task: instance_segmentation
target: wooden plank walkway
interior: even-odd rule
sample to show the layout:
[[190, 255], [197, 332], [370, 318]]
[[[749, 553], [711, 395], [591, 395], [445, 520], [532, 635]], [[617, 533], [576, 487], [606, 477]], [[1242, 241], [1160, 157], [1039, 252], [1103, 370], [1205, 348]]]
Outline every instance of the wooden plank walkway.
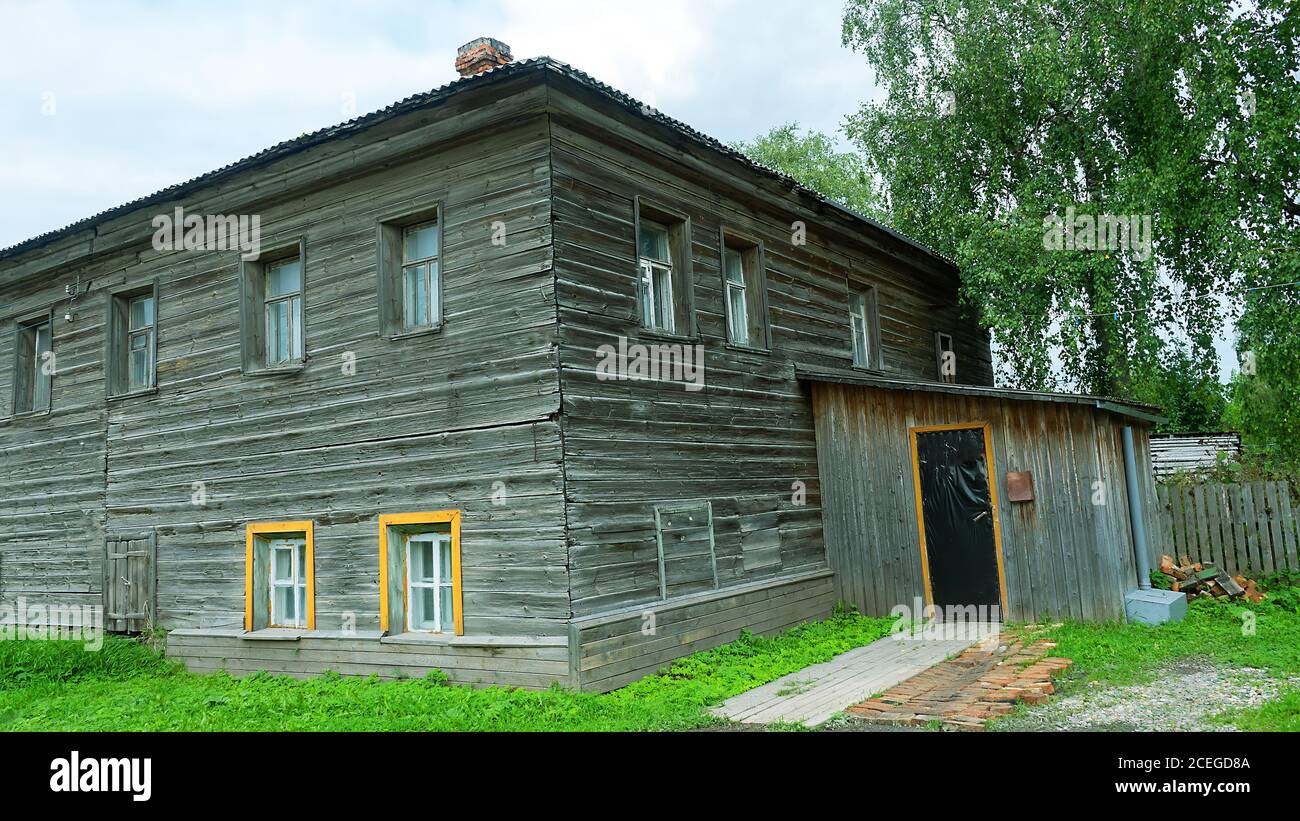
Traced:
[[965, 625], [967, 629], [956, 637], [946, 636], [916, 640], [886, 637], [842, 654], [827, 662], [814, 665], [733, 697], [712, 710], [712, 714], [745, 724], [766, 724], [778, 721], [802, 723], [807, 726], [818, 726], [837, 713], [882, 692], [975, 644], [982, 634], [975, 634], [974, 625]]

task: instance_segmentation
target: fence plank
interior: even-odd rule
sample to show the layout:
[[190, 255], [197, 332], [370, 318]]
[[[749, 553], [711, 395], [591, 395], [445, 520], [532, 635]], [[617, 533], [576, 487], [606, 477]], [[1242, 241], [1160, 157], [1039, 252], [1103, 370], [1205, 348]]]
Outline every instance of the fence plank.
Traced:
[[1193, 561], [1210, 562], [1234, 574], [1251, 575], [1285, 569], [1300, 571], [1300, 534], [1290, 485], [1285, 482], [1256, 482], [1235, 484], [1207, 483], [1157, 485], [1157, 496], [1160, 508], [1157, 526], [1163, 527], [1175, 560], [1185, 555]]

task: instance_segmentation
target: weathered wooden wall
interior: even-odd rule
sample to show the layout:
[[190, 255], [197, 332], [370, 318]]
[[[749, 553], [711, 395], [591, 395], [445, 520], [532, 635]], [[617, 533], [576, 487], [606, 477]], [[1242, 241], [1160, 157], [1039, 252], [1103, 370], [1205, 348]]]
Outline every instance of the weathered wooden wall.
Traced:
[[[472, 635], [566, 635], [569, 614], [560, 465], [547, 129], [542, 85], [520, 78], [452, 97], [446, 104], [379, 124], [359, 141], [344, 136], [174, 202], [114, 219], [95, 232], [0, 264], [4, 318], [57, 304], [54, 345], [58, 360], [52, 414], [0, 420], [0, 599], [80, 596], [98, 604], [102, 533], [157, 528], [158, 623], [167, 628], [238, 627], [244, 610], [244, 526], [251, 521], [313, 519], [316, 527], [316, 623], [321, 630], [378, 628], [378, 514], [461, 508], [465, 628]], [[148, 219], [178, 204], [191, 213], [260, 214], [263, 249], [305, 238], [306, 369], [294, 375], [241, 375], [237, 313], [239, 251], [155, 253]], [[437, 334], [395, 340], [380, 339], [376, 305], [376, 219], [436, 200], [443, 203], [445, 327]], [[159, 279], [157, 393], [105, 401], [104, 322], [108, 293]], [[10, 402], [13, 324], [7, 321], [0, 336], [0, 401]], [[79, 278], [85, 288], [72, 323], [62, 320], [63, 287]], [[490, 242], [496, 220], [507, 225], [505, 246]], [[355, 357], [355, 375], [344, 372], [345, 353]], [[199, 482], [207, 502], [192, 503]]]
[[[716, 154], [706, 153], [669, 128], [654, 127], [598, 92], [557, 79], [551, 85], [556, 260], [571, 591], [575, 619], [658, 600], [660, 596], [653, 507], [664, 502], [710, 502], [713, 508], [719, 588], [794, 575], [825, 567], [817, 446], [808, 391], [795, 377], [795, 363], [852, 367], [848, 296], [850, 282], [878, 286], [885, 372], [915, 378], [935, 377], [934, 331], [941, 328], [957, 338], [963, 380], [991, 385], [987, 337], [957, 307], [957, 276], [952, 267], [827, 208]], [[602, 380], [596, 374], [599, 346], [666, 341], [638, 328], [634, 204], [637, 196], [689, 217], [697, 330], [682, 341], [705, 346], [705, 389], [694, 393], [675, 383]], [[764, 242], [772, 346], [770, 352], [755, 352], [726, 345], [719, 240], [720, 226]], [[792, 222], [807, 225], [807, 244], [793, 245]], [[771, 558], [748, 560], [759, 550]]]
[[[818, 383], [813, 388], [828, 549], [841, 597], [870, 614], [887, 615], [892, 607], [924, 598], [909, 429], [918, 426], [980, 422], [990, 423], [999, 501], [1008, 614], [1010, 620], [1030, 620], [1043, 616], [1093, 621], [1123, 619], [1123, 594], [1137, 586], [1126, 497], [1121, 432], [1125, 419], [1087, 406]], [[1007, 471], [1032, 471], [1036, 498], [1030, 502], [1009, 503], [1004, 486]], [[1154, 484], [1147, 469], [1140, 480], [1146, 501], [1148, 537], [1157, 551], [1166, 545], [1155, 518]], [[1145, 427], [1134, 427], [1139, 465], [1150, 465]]]

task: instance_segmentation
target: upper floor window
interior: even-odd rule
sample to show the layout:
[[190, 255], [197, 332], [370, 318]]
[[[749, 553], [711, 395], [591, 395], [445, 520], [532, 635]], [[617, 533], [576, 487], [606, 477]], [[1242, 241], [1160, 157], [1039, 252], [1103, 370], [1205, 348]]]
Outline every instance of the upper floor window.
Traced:
[[14, 405], [14, 414], [49, 410], [51, 406], [53, 377], [55, 373], [52, 330], [52, 315], [48, 313], [17, 324]]
[[952, 335], [942, 332], [936, 332], [935, 337], [936, 359], [936, 366], [938, 379], [943, 382], [956, 383], [956, 357]]
[[266, 329], [265, 364], [270, 365], [284, 364], [301, 359], [303, 350], [302, 323], [303, 273], [300, 258], [295, 256], [268, 265], [266, 269], [264, 303]]
[[683, 336], [694, 335], [692, 324], [692, 303], [689, 246], [690, 227], [688, 218], [646, 204], [638, 198], [636, 202], [636, 231], [638, 292], [638, 307], [641, 326], [647, 329]]
[[404, 232], [402, 272], [403, 282], [404, 328], [410, 330], [432, 326], [440, 315], [440, 290], [438, 280], [438, 258], [439, 244], [438, 223], [434, 221], [406, 228]]
[[880, 369], [882, 364], [877, 293], [876, 288], [871, 286], [850, 292], [849, 306], [853, 348], [853, 363], [855, 367], [870, 369]]
[[152, 389], [156, 382], [156, 309], [157, 301], [156, 286], [152, 285], [146, 288], [113, 295], [110, 300], [108, 366], [107, 370], [108, 394], [114, 396]]
[[764, 275], [763, 251], [760, 244], [743, 240], [724, 234], [721, 240], [724, 298], [728, 342], [734, 345], [763, 349], [769, 348]]
[[305, 360], [305, 323], [304, 319], [305, 273], [304, 245], [301, 241], [289, 249], [264, 254], [259, 261], [243, 261], [241, 279], [241, 346], [242, 362], [245, 372], [288, 370]]
[[379, 315], [382, 335], [389, 338], [438, 330], [443, 320], [443, 306], [440, 255], [442, 243], [442, 221], [438, 207], [431, 207], [417, 212], [380, 220], [378, 227], [378, 255]]

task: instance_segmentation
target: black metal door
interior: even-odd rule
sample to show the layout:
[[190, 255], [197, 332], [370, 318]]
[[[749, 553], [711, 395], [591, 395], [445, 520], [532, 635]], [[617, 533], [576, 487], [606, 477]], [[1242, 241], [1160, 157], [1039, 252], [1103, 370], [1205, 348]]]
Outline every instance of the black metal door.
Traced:
[[917, 433], [917, 455], [926, 550], [933, 603], [938, 606], [1000, 605], [1000, 590], [995, 534], [983, 428], [967, 428]]

